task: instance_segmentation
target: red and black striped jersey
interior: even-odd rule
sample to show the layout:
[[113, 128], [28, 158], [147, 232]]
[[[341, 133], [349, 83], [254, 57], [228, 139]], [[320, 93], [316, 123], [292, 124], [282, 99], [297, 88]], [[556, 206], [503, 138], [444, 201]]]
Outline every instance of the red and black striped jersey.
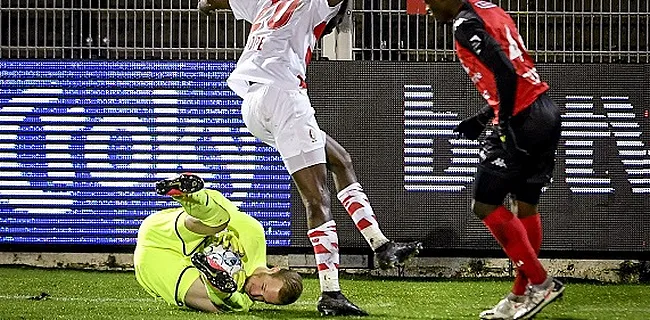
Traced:
[[522, 39], [513, 20], [503, 9], [488, 1], [466, 0], [454, 21], [454, 31], [457, 53], [461, 63], [480, 93], [494, 110], [499, 119], [505, 121], [530, 106], [538, 97], [549, 89], [548, 85], [541, 80], [535, 68], [532, 58], [528, 55]]

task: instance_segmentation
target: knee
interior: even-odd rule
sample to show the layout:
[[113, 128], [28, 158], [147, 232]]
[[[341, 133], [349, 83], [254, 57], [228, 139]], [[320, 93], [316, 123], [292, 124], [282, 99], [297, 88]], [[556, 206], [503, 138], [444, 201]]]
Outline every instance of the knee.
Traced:
[[480, 205], [477, 205], [477, 204], [476, 200], [472, 200], [471, 207], [472, 212], [478, 217], [481, 218], [480, 209]]
[[329, 170], [339, 174], [345, 172], [353, 170], [353, 166], [352, 159], [349, 153], [343, 150], [342, 152], [337, 152], [336, 156], [330, 157], [328, 162]]
[[341, 157], [341, 166], [347, 171], [353, 170], [353, 164], [352, 159], [349, 153], [346, 151]]
[[538, 209], [536, 204], [532, 204], [521, 201], [516, 201], [517, 211], [517, 216], [520, 218], [524, 218], [532, 216], [538, 214]]
[[472, 210], [475, 215], [480, 219], [482, 220], [495, 210], [499, 206], [484, 203], [473, 200], [472, 203]]

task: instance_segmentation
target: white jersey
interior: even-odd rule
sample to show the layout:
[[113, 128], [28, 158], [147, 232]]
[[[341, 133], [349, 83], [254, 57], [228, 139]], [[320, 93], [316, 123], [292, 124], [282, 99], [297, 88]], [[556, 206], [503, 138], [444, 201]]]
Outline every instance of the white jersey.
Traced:
[[238, 61], [237, 66], [228, 79], [229, 87], [238, 95], [243, 98], [249, 88], [251, 82], [269, 84], [277, 87], [289, 89], [297, 89], [304, 86], [306, 68], [311, 58], [312, 51], [318, 39], [323, 32], [327, 22], [335, 16], [342, 4], [331, 8], [326, 0], [229, 0], [230, 6], [236, 19], [249, 21], [252, 25], [246, 46]]

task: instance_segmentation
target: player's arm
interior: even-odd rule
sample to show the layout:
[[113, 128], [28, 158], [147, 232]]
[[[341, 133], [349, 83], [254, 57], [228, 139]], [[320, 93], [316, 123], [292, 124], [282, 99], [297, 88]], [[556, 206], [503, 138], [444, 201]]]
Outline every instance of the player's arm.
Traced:
[[477, 113], [461, 121], [453, 130], [453, 132], [457, 132], [466, 138], [472, 140], [476, 140], [480, 135], [483, 131], [488, 123], [494, 116], [494, 111], [490, 105], [486, 104], [485, 106], [480, 109]]
[[184, 301], [186, 305], [192, 308], [206, 312], [218, 313], [232, 311], [248, 311], [253, 304], [253, 302], [245, 293], [237, 292], [230, 294], [220, 292], [204, 284], [200, 278], [197, 278], [193, 283], [186, 293]]
[[498, 114], [500, 126], [504, 128], [508, 127], [508, 122], [513, 113], [515, 98], [517, 87], [517, 75], [514, 66], [499, 44], [485, 29], [482, 22], [475, 18], [470, 18], [462, 21], [455, 29], [455, 36], [459, 44], [474, 53], [482, 63], [486, 65], [494, 74], [500, 103]]
[[[229, 0], [200, 0], [198, 3], [197, 8], [202, 12], [206, 14], [210, 14], [212, 11], [222, 9], [231, 9], [229, 2]], [[236, 1], [238, 0], [233, 0]]]
[[253, 304], [253, 301], [244, 293], [239, 292], [235, 292], [228, 297], [223, 299], [223, 303], [230, 309], [228, 310], [244, 312], [248, 311]]

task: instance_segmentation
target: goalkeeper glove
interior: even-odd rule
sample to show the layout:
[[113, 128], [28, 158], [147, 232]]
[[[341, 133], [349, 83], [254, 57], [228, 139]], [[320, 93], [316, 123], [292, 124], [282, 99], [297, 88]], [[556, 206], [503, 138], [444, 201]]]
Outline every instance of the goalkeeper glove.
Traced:
[[232, 275], [233, 278], [237, 284], [237, 291], [241, 291], [245, 284], [246, 280], [246, 274], [243, 268], [242, 269], [236, 272]]
[[224, 248], [228, 248], [230, 249], [241, 257], [245, 256], [245, 252], [243, 247], [240, 243], [235, 233], [227, 229], [216, 235], [215, 244], [221, 244]]

